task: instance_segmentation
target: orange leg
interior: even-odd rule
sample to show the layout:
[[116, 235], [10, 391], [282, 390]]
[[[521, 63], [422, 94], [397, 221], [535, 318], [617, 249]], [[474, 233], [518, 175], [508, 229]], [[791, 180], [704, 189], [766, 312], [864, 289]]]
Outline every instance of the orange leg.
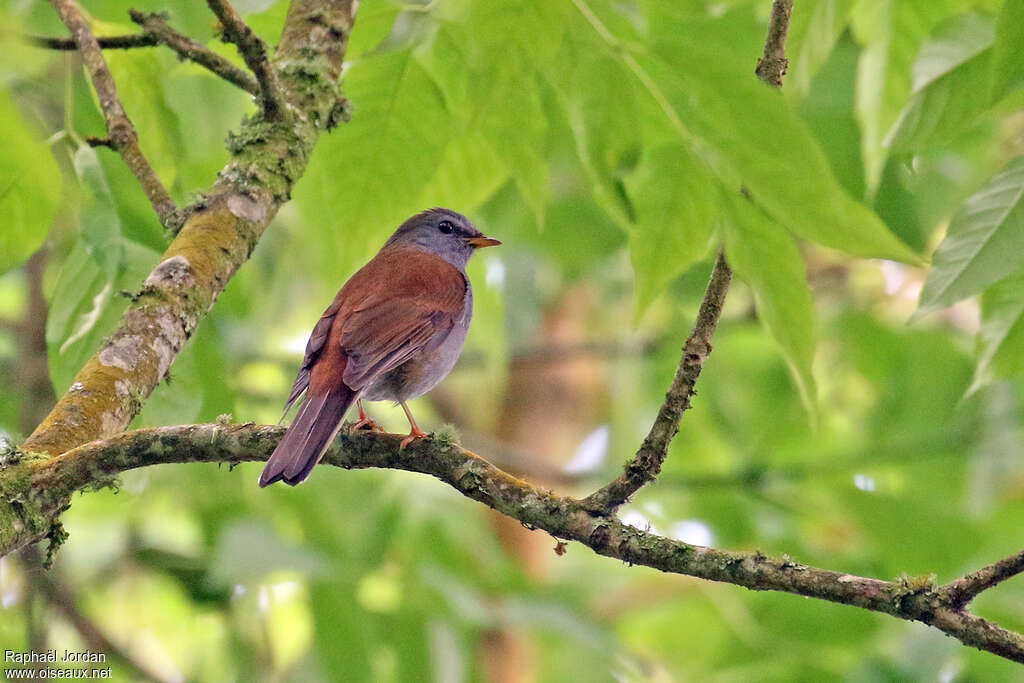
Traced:
[[356, 431], [364, 428], [374, 432], [384, 432], [384, 428], [371, 418], [366, 415], [363, 408], [361, 399], [357, 400], [357, 405], [359, 417], [358, 421], [352, 424], [350, 431]]
[[419, 428], [408, 407], [405, 402], [400, 402], [401, 405], [410, 423], [411, 429], [410, 434], [400, 443], [400, 450], [402, 450], [416, 439], [428, 437], [428, 435]]

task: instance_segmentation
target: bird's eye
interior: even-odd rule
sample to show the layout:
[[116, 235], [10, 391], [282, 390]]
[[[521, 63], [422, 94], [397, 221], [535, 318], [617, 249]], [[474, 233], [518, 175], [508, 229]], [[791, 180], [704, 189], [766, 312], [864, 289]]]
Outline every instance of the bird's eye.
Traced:
[[454, 225], [449, 221], [445, 220], [440, 222], [438, 226], [439, 231], [444, 234], [451, 234], [454, 230]]

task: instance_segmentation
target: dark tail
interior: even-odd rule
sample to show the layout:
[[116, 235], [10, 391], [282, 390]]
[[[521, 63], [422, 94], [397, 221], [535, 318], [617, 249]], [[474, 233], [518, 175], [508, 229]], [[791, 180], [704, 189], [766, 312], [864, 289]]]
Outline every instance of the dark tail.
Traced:
[[347, 412], [357, 397], [357, 393], [344, 386], [333, 390], [322, 396], [307, 396], [295, 419], [282, 438], [267, 463], [259, 479], [259, 486], [264, 487], [281, 480], [290, 485], [294, 486], [304, 481], [319, 461], [330, 444]]

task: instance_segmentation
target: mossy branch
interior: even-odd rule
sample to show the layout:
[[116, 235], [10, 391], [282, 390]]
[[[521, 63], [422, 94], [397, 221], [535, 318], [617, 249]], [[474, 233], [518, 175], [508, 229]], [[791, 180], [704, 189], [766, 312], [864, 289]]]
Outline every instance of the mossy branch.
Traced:
[[[177, 354], [240, 266], [248, 259], [260, 237], [303, 173], [319, 135], [337, 120], [337, 113], [343, 102], [337, 83], [347, 42], [355, 17], [356, 0], [295, 0], [290, 8], [273, 68], [278, 71], [281, 89], [290, 106], [280, 110], [289, 114], [270, 122], [260, 114], [250, 117], [228, 141], [232, 157], [209, 192], [184, 211], [184, 224], [101, 349], [87, 362], [56, 406], [23, 445], [24, 450], [58, 455], [85, 442], [108, 437], [125, 429], [153, 389], [165, 377]], [[62, 10], [72, 3], [55, 0]]]
[[[615, 515], [594, 515], [582, 501], [538, 488], [503, 471], [443, 435], [417, 441], [400, 451], [401, 435], [343, 431], [324, 457], [323, 463], [344, 469], [385, 468], [415, 472], [435, 477], [461, 493], [527, 525], [563, 539], [580, 543], [601, 555], [663, 571], [760, 590], [780, 591], [857, 607], [932, 626], [966, 644], [1024, 664], [1024, 637], [967, 612], [963, 600], [965, 586], [974, 596], [1024, 569], [1021, 553], [940, 587], [931, 576], [887, 581], [808, 566], [786, 556], [772, 557], [758, 551], [734, 552], [684, 543], [625, 525]], [[63, 507], [75, 491], [107, 485], [122, 471], [165, 463], [211, 462], [232, 464], [266, 461], [283, 433], [283, 427], [250, 424], [236, 425], [219, 423], [166, 427], [135, 431], [78, 447], [56, 458], [27, 458], [0, 469], [0, 552], [9, 552], [20, 544], [2, 529], [7, 519], [25, 517], [45, 527], [47, 519], [55, 519]], [[242, 469], [256, 480], [256, 470]]]

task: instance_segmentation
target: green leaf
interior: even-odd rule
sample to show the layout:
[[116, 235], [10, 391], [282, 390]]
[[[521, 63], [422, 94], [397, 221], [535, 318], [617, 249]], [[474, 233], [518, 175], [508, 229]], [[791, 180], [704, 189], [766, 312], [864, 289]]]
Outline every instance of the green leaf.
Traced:
[[951, 221], [947, 235], [935, 253], [932, 268], [927, 277], [914, 318], [978, 293], [990, 285], [1004, 278], [1024, 264], [1024, 157], [1018, 157], [1009, 163], [977, 192], [968, 199]]
[[725, 224], [725, 242], [728, 261], [735, 271], [752, 288], [759, 318], [772, 338], [776, 340], [790, 368], [804, 404], [812, 418], [816, 413], [816, 387], [812, 371], [815, 347], [813, 298], [806, 280], [806, 271], [803, 258], [787, 231], [749, 201], [737, 194], [724, 193], [727, 210]]
[[[46, 329], [46, 335], [50, 372], [55, 391], [59, 396], [67, 389], [74, 375], [88, 357], [91, 351], [83, 349], [97, 339], [84, 339], [95, 327], [111, 299], [114, 288], [104, 275], [102, 269], [91, 256], [84, 240], [79, 239], [62, 265], [48, 302], [49, 306]], [[72, 348], [80, 349], [80, 353], [70, 354]]]
[[967, 62], [979, 55], [992, 45], [995, 35], [995, 27], [991, 18], [977, 13], [970, 13], [951, 18], [938, 25], [921, 47], [912, 69], [912, 92], [916, 94], [944, 76], [954, 71]]
[[294, 194], [303, 214], [303, 224], [323, 246], [324, 268], [334, 272], [346, 269], [338, 264], [339, 255], [353, 266], [366, 260], [404, 219], [426, 207], [420, 204], [423, 192], [437, 172], [454, 131], [443, 95], [436, 82], [406, 49], [393, 52], [376, 53], [354, 64], [346, 78], [346, 94], [354, 105], [353, 120], [322, 139], [302, 183], [298, 185]]
[[784, 91], [789, 95], [806, 96], [810, 90], [811, 80], [828, 59], [838, 39], [847, 25], [855, 0], [812, 0], [808, 2], [801, 2], [799, 11], [793, 12], [786, 44], [789, 61]]
[[[550, 198], [548, 165], [544, 156], [547, 127], [547, 118], [542, 106], [538, 92], [538, 85], [533, 78], [517, 78], [511, 77], [496, 79], [493, 83], [494, 90], [479, 95], [489, 105], [480, 107], [476, 118], [479, 129], [489, 144], [504, 161], [520, 192], [538, 218], [538, 224], [543, 225], [544, 210]], [[480, 77], [480, 81], [487, 81], [486, 77]], [[515, 93], [510, 98], [506, 93]]]
[[[108, 325], [112, 323], [109, 310], [124, 260], [124, 243], [121, 232], [121, 224], [113, 196], [95, 150], [83, 144], [74, 154], [73, 165], [80, 184], [81, 205], [78, 220], [78, 239], [62, 266], [51, 296], [46, 335], [51, 372], [55, 388], [59, 393], [66, 389], [74, 375], [95, 350]], [[133, 251], [142, 263], [151, 262], [148, 249], [144, 257]], [[146, 276], [142, 273], [140, 278], [126, 286], [135, 287]]]
[[981, 326], [978, 336], [979, 353], [973, 381], [967, 393], [971, 394], [994, 379], [1024, 374], [1024, 274], [1018, 273], [987, 289], [981, 299]]
[[473, 132], [454, 138], [448, 145], [435, 175], [423, 189], [419, 204], [424, 206], [437, 205], [457, 207], [466, 212], [476, 209], [497, 191], [508, 178], [508, 171], [503, 159], [480, 133]]
[[25, 260], [42, 244], [56, 213], [61, 192], [61, 175], [50, 151], [23, 121], [10, 95], [5, 91], [0, 97], [0, 120], [3, 124], [5, 133], [4, 151], [0, 156], [0, 243], [0, 275]]
[[113, 281], [121, 262], [123, 250], [121, 242], [121, 224], [114, 198], [95, 150], [84, 145], [77, 149], [73, 158], [73, 166], [83, 189], [84, 198], [79, 220], [79, 231], [89, 254], [97, 263], [108, 281]]
[[610, 215], [622, 224], [628, 220], [629, 207], [624, 205], [620, 187], [621, 177], [636, 165], [641, 149], [641, 136], [637, 122], [639, 118], [631, 73], [618, 61], [606, 55], [566, 49], [564, 59], [570, 63], [559, 63], [551, 78], [563, 78], [567, 81], [558, 83], [571, 129], [575, 138], [579, 157], [591, 180], [596, 198]]
[[549, 120], [541, 102], [541, 89], [537, 81], [537, 70], [547, 62], [561, 43], [568, 4], [530, 0], [510, 6], [499, 3], [472, 3], [467, 14], [454, 21], [442, 22], [427, 51], [417, 50], [417, 58], [437, 80], [446, 96], [449, 108], [464, 131], [480, 132], [483, 141], [503, 159], [523, 198], [531, 207], [539, 224], [543, 224], [544, 212], [551, 195], [546, 140]]
[[474, 39], [467, 47], [471, 62], [478, 66], [510, 70], [521, 73], [525, 73], [544, 64], [553, 57], [562, 41], [567, 16], [571, 8], [571, 3], [563, 0], [522, 0], [513, 3], [477, 1], [472, 3], [466, 24]]
[[1005, 0], [996, 25], [996, 36], [993, 48], [992, 69], [992, 84], [991, 101], [996, 102], [1024, 83], [1024, 4], [1018, 0]]
[[122, 289], [136, 288], [147, 276], [160, 254], [131, 241], [120, 242], [125, 254], [114, 280], [109, 279], [83, 236], [76, 241], [68, 255], [60, 266], [56, 281], [47, 294], [49, 309], [46, 324], [47, 358], [53, 385], [57, 395], [62, 394], [72, 382], [74, 376], [97, 349], [103, 338], [116, 324], [127, 300], [115, 296]]
[[798, 235], [856, 256], [886, 258], [912, 262], [921, 260], [867, 208], [846, 194], [839, 185], [820, 146], [779, 93], [756, 80], [744, 66], [689, 45], [659, 44], [656, 51], [665, 60], [648, 62], [654, 78], [667, 90], [667, 99], [688, 130], [681, 133], [701, 138], [695, 145], [698, 149], [709, 143], [714, 150], [700, 152], [710, 163], [730, 165], [731, 173], [722, 174], [727, 184], [734, 177], [751, 191], [756, 202]]
[[[851, 40], [845, 38], [836, 45], [827, 61], [817, 72], [807, 93], [796, 106], [796, 110], [810, 129], [825, 153], [842, 187], [853, 197], [865, 197], [865, 189], [861, 151], [861, 136], [854, 113], [854, 87], [859, 49]], [[902, 238], [891, 222], [885, 221], [888, 226]]]
[[635, 212], [635, 220], [629, 225], [629, 248], [636, 279], [635, 291], [636, 315], [638, 319], [657, 295], [674, 279], [707, 253], [709, 239], [714, 227], [714, 205], [707, 190], [710, 182], [701, 164], [681, 145], [663, 145], [646, 152], [635, 172], [626, 178], [625, 186]]
[[913, 151], [947, 141], [965, 125], [986, 109], [988, 104], [990, 51], [996, 29], [990, 19], [978, 14], [966, 14], [954, 18], [940, 25], [923, 45], [913, 68], [913, 94], [883, 143], [893, 151], [904, 152]]
[[864, 46], [859, 65], [856, 92], [856, 114], [862, 130], [862, 151], [869, 195], [877, 190], [888, 153], [882, 142], [905, 104], [911, 89], [910, 72], [919, 47], [935, 23], [963, 9], [960, 0], [864, 0], [856, 4], [852, 14], [852, 27], [855, 38]]

